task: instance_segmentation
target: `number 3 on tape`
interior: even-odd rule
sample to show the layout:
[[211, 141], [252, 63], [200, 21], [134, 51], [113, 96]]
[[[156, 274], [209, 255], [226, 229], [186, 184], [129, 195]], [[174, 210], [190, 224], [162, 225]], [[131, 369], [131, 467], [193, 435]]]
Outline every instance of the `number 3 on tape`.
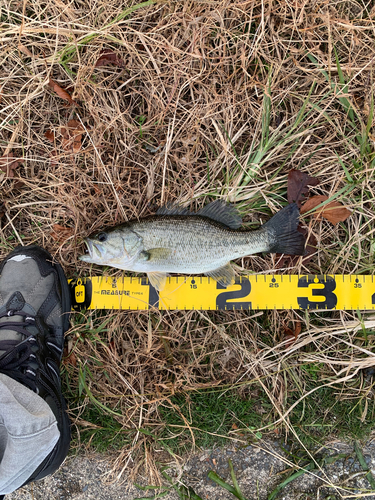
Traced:
[[[336, 282], [334, 278], [330, 276], [316, 276], [311, 275], [300, 277], [298, 281], [298, 288], [308, 288], [313, 297], [320, 297], [316, 300], [311, 300], [305, 296], [298, 296], [297, 299], [299, 307], [303, 309], [332, 309], [336, 307], [337, 303], [337, 296], [333, 292], [336, 288]], [[318, 285], [320, 286], [314, 289], [314, 285]]]

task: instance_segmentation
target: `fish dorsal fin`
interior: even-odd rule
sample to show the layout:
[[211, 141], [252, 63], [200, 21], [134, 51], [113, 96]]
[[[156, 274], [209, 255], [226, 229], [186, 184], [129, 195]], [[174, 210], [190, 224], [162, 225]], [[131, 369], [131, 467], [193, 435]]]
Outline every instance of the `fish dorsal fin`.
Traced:
[[212, 271], [206, 272], [205, 275], [209, 276], [225, 287], [232, 285], [235, 281], [235, 276], [234, 271], [230, 263], [229, 263], [224, 266], [216, 269]]
[[222, 200], [215, 200], [207, 205], [197, 212], [197, 215], [207, 217], [223, 224], [227, 226], [232, 229], [238, 229], [242, 224], [242, 219], [239, 214], [237, 208], [233, 204], [227, 203]]
[[151, 284], [157, 291], [161, 291], [165, 288], [167, 277], [167, 273], [159, 272], [148, 272], [147, 275], [149, 280]]
[[159, 215], [191, 215], [191, 213], [189, 209], [184, 207], [182, 207], [176, 204], [170, 203], [165, 204], [167, 205], [162, 206], [157, 210], [156, 214]]

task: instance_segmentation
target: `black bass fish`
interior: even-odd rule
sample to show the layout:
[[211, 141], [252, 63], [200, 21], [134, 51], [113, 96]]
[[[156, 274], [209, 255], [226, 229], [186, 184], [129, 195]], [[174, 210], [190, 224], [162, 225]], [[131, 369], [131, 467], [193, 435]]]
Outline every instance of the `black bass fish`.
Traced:
[[197, 274], [204, 274], [211, 277], [224, 286], [234, 283], [235, 275], [229, 261], [260, 252], [304, 255], [305, 240], [302, 234], [297, 231], [299, 211], [295, 203], [287, 205], [257, 230], [241, 230], [242, 219], [233, 205], [217, 200], [207, 205], [196, 213], [192, 213], [188, 209], [175, 206], [161, 207], [155, 215], [132, 221], [105, 230], [85, 239], [89, 253], [81, 256], [80, 261], [102, 265], [106, 265], [124, 270], [147, 274], [151, 284], [159, 291], [163, 290], [168, 273]]

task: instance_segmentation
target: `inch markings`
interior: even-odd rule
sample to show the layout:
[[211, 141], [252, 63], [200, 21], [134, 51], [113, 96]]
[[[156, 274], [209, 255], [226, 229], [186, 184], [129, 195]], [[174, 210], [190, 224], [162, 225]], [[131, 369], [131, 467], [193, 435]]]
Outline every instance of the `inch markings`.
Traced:
[[146, 277], [129, 277], [114, 278], [100, 276], [70, 280], [73, 310], [94, 309], [145, 310], [149, 309], [168, 310], [251, 310], [281, 309], [336, 310], [361, 309], [375, 310], [375, 283], [372, 275], [252, 275], [245, 277], [237, 277], [234, 284], [226, 288], [208, 277], [184, 276], [169, 277], [165, 289], [158, 293], [151, 285]]

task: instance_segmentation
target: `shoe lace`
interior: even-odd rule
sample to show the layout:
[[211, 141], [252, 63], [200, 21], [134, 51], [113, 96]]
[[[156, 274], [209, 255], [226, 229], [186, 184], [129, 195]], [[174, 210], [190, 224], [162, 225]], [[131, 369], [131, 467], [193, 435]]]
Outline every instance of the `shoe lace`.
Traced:
[[36, 355], [34, 353], [37, 342], [36, 335], [27, 329], [27, 327], [36, 326], [36, 321], [35, 317], [22, 311], [16, 311], [10, 310], [0, 315], [0, 319], [16, 315], [23, 318], [23, 320], [0, 322], [0, 335], [2, 329], [11, 330], [24, 336], [26, 338], [21, 341], [14, 339], [8, 339], [0, 340], [0, 351], [4, 351], [0, 358], [0, 372], [10, 376], [28, 385], [32, 390], [36, 390], [35, 381], [36, 375], [36, 371], [31, 365], [37, 361]]

